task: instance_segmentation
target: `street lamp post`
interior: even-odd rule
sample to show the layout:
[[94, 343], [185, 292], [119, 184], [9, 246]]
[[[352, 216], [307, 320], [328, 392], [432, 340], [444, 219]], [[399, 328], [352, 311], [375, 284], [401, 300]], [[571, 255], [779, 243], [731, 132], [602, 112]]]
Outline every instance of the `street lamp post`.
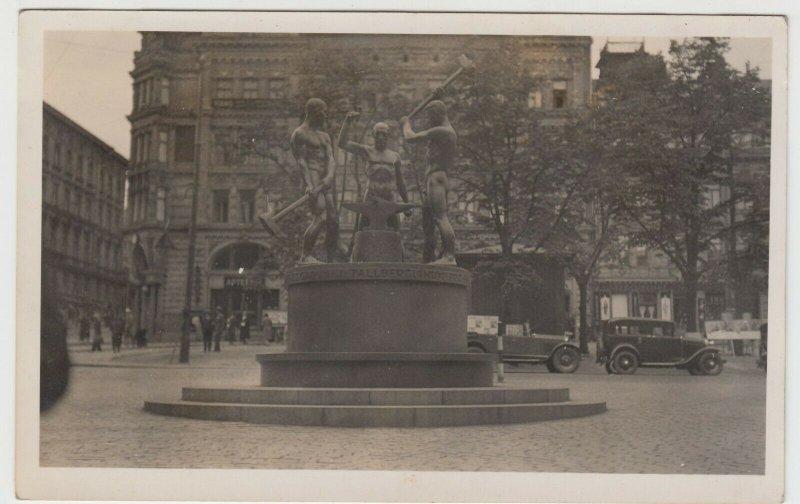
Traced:
[[187, 270], [184, 307], [183, 314], [184, 320], [182, 326], [182, 333], [180, 343], [179, 363], [188, 363], [190, 343], [189, 339], [192, 315], [192, 293], [194, 281], [195, 252], [196, 244], [196, 230], [199, 192], [198, 188], [199, 184], [201, 141], [202, 112], [203, 66], [203, 57], [198, 55], [197, 107], [197, 112], [195, 135], [191, 217], [188, 228], [188, 247]]

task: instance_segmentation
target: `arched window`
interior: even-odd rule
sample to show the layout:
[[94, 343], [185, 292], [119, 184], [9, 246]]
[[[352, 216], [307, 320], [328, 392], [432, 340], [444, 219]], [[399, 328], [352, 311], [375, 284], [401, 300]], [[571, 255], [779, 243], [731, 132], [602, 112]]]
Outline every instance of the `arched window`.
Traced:
[[244, 269], [248, 270], [255, 267], [261, 257], [266, 254], [266, 250], [263, 246], [253, 243], [239, 243], [224, 248], [215, 254], [211, 262], [211, 270], [224, 271]]

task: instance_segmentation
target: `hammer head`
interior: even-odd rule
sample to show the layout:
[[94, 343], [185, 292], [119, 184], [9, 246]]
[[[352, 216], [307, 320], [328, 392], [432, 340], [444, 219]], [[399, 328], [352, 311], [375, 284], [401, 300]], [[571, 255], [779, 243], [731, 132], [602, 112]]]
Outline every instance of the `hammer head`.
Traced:
[[268, 232], [274, 236], [279, 234], [280, 230], [274, 217], [275, 213], [274, 210], [271, 209], [263, 213], [258, 216], [259, 221], [262, 225]]
[[475, 65], [473, 61], [465, 54], [461, 54], [458, 59], [460, 65], [466, 73], [475, 69]]

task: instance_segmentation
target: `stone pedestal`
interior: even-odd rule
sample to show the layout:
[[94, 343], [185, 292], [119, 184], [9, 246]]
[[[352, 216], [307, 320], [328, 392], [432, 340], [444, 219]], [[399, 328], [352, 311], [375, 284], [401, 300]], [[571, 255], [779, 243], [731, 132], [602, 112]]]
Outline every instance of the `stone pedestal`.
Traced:
[[[299, 266], [287, 271], [288, 307], [287, 352], [280, 354], [264, 354], [256, 357], [261, 368], [260, 387], [229, 389], [184, 389], [182, 402], [145, 402], [145, 409], [154, 413], [194, 418], [291, 425], [317, 425], [337, 427], [425, 427], [512, 423], [580, 417], [605, 411], [605, 402], [583, 403], [569, 401], [569, 389], [521, 389], [493, 387], [493, 366], [496, 355], [467, 352], [467, 318], [471, 274], [457, 267], [402, 263], [402, 247], [397, 232], [386, 230], [357, 232], [353, 260], [351, 264], [315, 264]], [[376, 211], [383, 209], [380, 202], [366, 208]]]

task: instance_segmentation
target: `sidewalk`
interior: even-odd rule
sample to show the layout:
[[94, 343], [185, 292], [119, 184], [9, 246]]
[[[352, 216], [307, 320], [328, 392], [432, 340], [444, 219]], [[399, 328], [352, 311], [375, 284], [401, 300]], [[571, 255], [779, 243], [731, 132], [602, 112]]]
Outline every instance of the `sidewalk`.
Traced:
[[158, 368], [200, 367], [205, 368], [239, 368], [243, 362], [250, 361], [255, 362], [255, 355], [266, 353], [279, 353], [285, 351], [285, 344], [269, 344], [253, 343], [245, 345], [238, 343], [232, 345], [226, 342], [221, 342], [221, 352], [203, 352], [202, 342], [191, 342], [188, 364], [179, 363], [179, 342], [157, 342], [142, 348], [123, 347], [120, 353], [112, 353], [110, 345], [105, 345], [102, 352], [89, 352], [90, 345], [70, 343], [68, 348], [72, 366], [85, 367]]

